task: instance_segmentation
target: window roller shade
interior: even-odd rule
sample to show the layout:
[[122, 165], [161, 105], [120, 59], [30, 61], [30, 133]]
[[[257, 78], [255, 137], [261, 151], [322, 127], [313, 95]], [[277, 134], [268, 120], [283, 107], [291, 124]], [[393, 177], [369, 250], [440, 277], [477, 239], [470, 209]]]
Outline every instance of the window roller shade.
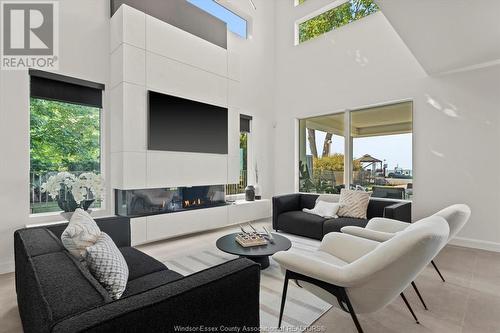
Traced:
[[240, 132], [245, 132], [250, 133], [250, 123], [253, 117], [241, 114], [240, 117]]
[[84, 105], [93, 107], [102, 108], [102, 90], [104, 89], [104, 85], [51, 73], [31, 70], [30, 73], [30, 96], [34, 98], [38, 98]]

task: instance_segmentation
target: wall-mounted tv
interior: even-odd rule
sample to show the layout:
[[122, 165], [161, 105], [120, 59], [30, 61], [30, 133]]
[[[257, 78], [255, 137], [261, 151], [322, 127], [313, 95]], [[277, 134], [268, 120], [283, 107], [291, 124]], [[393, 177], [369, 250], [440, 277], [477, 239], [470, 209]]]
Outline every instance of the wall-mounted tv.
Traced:
[[228, 153], [228, 109], [221, 107], [203, 103], [178, 97], [150, 91], [148, 93], [149, 110], [148, 149], [153, 150], [187, 152], [226, 154]]

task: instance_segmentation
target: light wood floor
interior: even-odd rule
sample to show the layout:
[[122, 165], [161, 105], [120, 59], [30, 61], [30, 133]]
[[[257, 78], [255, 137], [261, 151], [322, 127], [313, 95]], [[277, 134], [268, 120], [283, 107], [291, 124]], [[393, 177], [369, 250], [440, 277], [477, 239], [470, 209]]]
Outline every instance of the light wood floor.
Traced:
[[[430, 310], [425, 311], [411, 288], [404, 292], [420, 320], [420, 325], [416, 324], [401, 299], [397, 299], [384, 309], [372, 314], [358, 316], [366, 333], [373, 332], [427, 332], [500, 333], [500, 253], [496, 253], [451, 246], [447, 246], [435, 260], [447, 281], [443, 284], [432, 267], [428, 267], [418, 278], [416, 282]], [[138, 247], [143, 251], [161, 260], [172, 259], [186, 251], [192, 252], [194, 248], [202, 248], [212, 243], [221, 235], [230, 232], [226, 229], [183, 238], [150, 244]], [[14, 274], [0, 275], [0, 332], [22, 332], [16, 301], [14, 286]], [[333, 308], [315, 322], [310, 332], [356, 332], [349, 315]]]

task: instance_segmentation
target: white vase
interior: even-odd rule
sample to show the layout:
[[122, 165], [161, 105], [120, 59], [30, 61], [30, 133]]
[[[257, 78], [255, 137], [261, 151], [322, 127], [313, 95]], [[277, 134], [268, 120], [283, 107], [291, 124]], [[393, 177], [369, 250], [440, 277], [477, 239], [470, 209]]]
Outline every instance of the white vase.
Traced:
[[[74, 214], [74, 210], [73, 212], [61, 212], [60, 214], [65, 220], [70, 221], [73, 214]], [[89, 214], [93, 213], [92, 212], [92, 211], [93, 210], [89, 209], [85, 211]]]
[[256, 200], [260, 200], [262, 197], [261, 191], [261, 187], [257, 184], [255, 186], [254, 184], [255, 192], [255, 198]]

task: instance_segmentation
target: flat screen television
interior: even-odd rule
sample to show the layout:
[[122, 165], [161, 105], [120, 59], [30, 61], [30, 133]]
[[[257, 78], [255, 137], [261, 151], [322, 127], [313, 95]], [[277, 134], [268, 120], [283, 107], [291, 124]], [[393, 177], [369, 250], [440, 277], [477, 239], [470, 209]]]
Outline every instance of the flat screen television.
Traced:
[[228, 153], [228, 109], [221, 107], [173, 96], [159, 93], [149, 90], [148, 95], [149, 110], [148, 149], [153, 150], [187, 152], [226, 154]]

